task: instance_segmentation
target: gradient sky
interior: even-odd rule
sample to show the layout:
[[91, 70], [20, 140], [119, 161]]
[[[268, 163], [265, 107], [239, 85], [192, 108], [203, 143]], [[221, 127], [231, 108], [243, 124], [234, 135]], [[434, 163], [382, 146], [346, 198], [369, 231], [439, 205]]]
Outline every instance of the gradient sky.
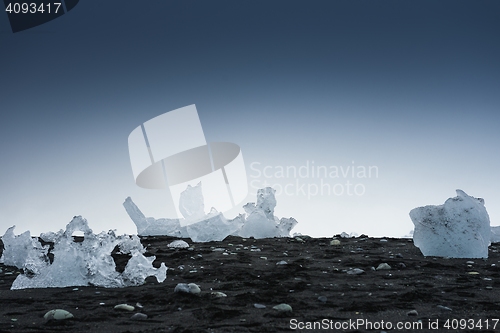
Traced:
[[[165, 112], [196, 103], [207, 141], [228, 141], [240, 144], [251, 184], [296, 184], [297, 178], [259, 177], [256, 169], [311, 165], [332, 167], [377, 166], [379, 177], [324, 179], [327, 184], [363, 184], [364, 195], [278, 195], [277, 217], [294, 217], [300, 222], [293, 231], [314, 236], [331, 236], [343, 231], [376, 236], [403, 236], [414, 228], [408, 214], [412, 208], [429, 204], [441, 204], [459, 188], [474, 196], [484, 198], [492, 225], [500, 225], [500, 158], [498, 151], [500, 140], [500, 2], [496, 1], [176, 1], [81, 1], [72, 11], [49, 23], [13, 35], [6, 15], [0, 15], [0, 107], [2, 129], [0, 133], [0, 233], [15, 224], [17, 234], [29, 229], [34, 234], [62, 229], [74, 215], [83, 215], [95, 231], [117, 229], [119, 233], [137, 233], [122, 204], [129, 195], [147, 216], [166, 217], [167, 192], [141, 189], [135, 185], [128, 155], [127, 138], [131, 131], [142, 123]], [[320, 184], [321, 178], [301, 178], [299, 184]]]

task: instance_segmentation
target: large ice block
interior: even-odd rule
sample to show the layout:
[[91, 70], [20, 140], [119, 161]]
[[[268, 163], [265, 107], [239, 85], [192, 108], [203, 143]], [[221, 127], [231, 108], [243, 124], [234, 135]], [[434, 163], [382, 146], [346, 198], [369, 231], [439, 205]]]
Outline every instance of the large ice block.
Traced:
[[490, 220], [482, 198], [477, 198], [467, 195], [463, 190], [456, 190], [458, 196], [447, 199], [444, 205], [419, 207], [410, 211], [410, 217], [415, 226], [413, 237], [414, 244], [419, 247], [424, 256], [433, 256], [457, 258], [487, 258], [491, 237]]

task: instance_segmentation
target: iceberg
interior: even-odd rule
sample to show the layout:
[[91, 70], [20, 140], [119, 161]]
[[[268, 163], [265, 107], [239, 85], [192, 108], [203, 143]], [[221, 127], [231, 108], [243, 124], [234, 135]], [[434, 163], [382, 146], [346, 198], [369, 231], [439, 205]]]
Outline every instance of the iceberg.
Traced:
[[413, 237], [414, 244], [419, 248], [424, 256], [432, 256], [456, 258], [488, 258], [488, 249], [492, 237], [489, 217], [482, 198], [477, 198], [467, 195], [463, 190], [456, 190], [458, 196], [447, 199], [444, 205], [419, 207], [410, 211], [410, 217], [415, 226]]
[[189, 222], [187, 226], [181, 227], [184, 223], [178, 219], [155, 219], [151, 217], [146, 218], [129, 196], [125, 201], [124, 207], [136, 226], [138, 235], [145, 236], [153, 236], [164, 235], [190, 239], [195, 242], [221, 241], [230, 235], [245, 237], [263, 238], [282, 237], [290, 237], [290, 232], [298, 222], [293, 218], [284, 218], [278, 219], [274, 214], [274, 209], [276, 205], [275, 190], [269, 187], [257, 190], [257, 203], [248, 203], [244, 206], [245, 214], [240, 214], [232, 219], [228, 220], [214, 208], [205, 215], [201, 181], [194, 187], [188, 186], [186, 190], [181, 194], [179, 206], [184, 219]]
[[[39, 241], [30, 237], [29, 231], [17, 236], [13, 234], [14, 227], [9, 228], [2, 238], [4, 249], [2, 257], [5, 264], [15, 266], [23, 270], [13, 283], [11, 289], [42, 288], [53, 287], [86, 286], [90, 285], [110, 288], [132, 286], [143, 284], [147, 276], [155, 276], [158, 282], [163, 282], [166, 277], [167, 268], [163, 262], [158, 269], [153, 266], [154, 256], [148, 258], [143, 255], [145, 251], [137, 236], [116, 236], [112, 230], [107, 233], [94, 234], [85, 219], [80, 216], [75, 216], [67, 226], [66, 230], [53, 233], [42, 234], [40, 239], [53, 242], [53, 249], [49, 252], [49, 245], [43, 246]], [[118, 246], [120, 253], [132, 255], [123, 273], [117, 272], [115, 263], [111, 255], [112, 251]], [[84, 233], [83, 241], [79, 242], [75, 241], [72, 236], [75, 231], [80, 231]], [[49, 254], [53, 254], [53, 260], [49, 259]]]

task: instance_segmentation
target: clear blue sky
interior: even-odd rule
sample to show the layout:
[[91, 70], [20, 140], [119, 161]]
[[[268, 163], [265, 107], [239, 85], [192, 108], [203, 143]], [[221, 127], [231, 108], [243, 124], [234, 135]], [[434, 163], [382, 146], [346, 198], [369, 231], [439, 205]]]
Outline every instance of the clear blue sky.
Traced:
[[[207, 141], [228, 141], [240, 144], [250, 180], [257, 186], [267, 181], [289, 191], [278, 196], [277, 216], [294, 217], [300, 222], [294, 231], [315, 236], [329, 236], [346, 230], [376, 236], [402, 236], [414, 228], [407, 213], [416, 206], [442, 203], [459, 188], [474, 196], [483, 197], [493, 225], [500, 225], [500, 158], [498, 152], [500, 140], [500, 1], [152, 1], [140, 2], [109, 0], [105, 1], [81, 1], [72, 11], [49, 23], [13, 35], [6, 15], [0, 14], [0, 107], [2, 129], [0, 133], [0, 234], [15, 223], [17, 233], [30, 229], [34, 234], [62, 229], [74, 215], [83, 215], [95, 231], [117, 229], [121, 233], [137, 232], [121, 204], [130, 195], [147, 216], [166, 217], [166, 192], [140, 189], [134, 183], [127, 149], [127, 137], [134, 128], [158, 114], [196, 103]], [[291, 169], [312, 164], [330, 169], [376, 166], [378, 173], [369, 177], [283, 177], [275, 173], [264, 180], [263, 170], [276, 172], [282, 167]], [[338, 194], [347, 181], [364, 189], [363, 195], [313, 194], [314, 186], [335, 187]]]

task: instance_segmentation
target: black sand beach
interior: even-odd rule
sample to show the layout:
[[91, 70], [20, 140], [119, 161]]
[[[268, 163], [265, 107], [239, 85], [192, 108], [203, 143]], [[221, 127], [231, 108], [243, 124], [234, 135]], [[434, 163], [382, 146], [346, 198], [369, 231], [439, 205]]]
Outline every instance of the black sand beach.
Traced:
[[[163, 262], [169, 267], [166, 279], [162, 284], [150, 277], [143, 286], [118, 289], [107, 289], [90, 286], [79, 287], [17, 290], [11, 291], [10, 286], [20, 270], [0, 264], [0, 332], [280, 332], [284, 331], [321, 332], [500, 332], [500, 266], [499, 244], [491, 244], [488, 259], [453, 259], [424, 257], [410, 239], [384, 239], [361, 236], [356, 238], [338, 238], [340, 245], [331, 245], [331, 238], [309, 238], [301, 235], [301, 238], [247, 239], [228, 237], [223, 242], [195, 243], [185, 239], [193, 249], [169, 249], [166, 245], [175, 239], [170, 237], [142, 237], [141, 241], [147, 248], [147, 255], [156, 255], [155, 266]], [[73, 313], [74, 319], [58, 322], [46, 322], [42, 316], [51, 309], [63, 309]], [[200, 295], [173, 293], [177, 283], [197, 283], [201, 289]], [[117, 269], [122, 270], [129, 257], [114, 254]], [[292, 307], [292, 312], [280, 312], [272, 307], [285, 302]], [[135, 306], [132, 312], [114, 309], [115, 305], [124, 303]], [[148, 319], [132, 321], [131, 316], [138, 312], [146, 314]], [[382, 263], [386, 263], [392, 268], [388, 270], [373, 270]], [[354, 267], [365, 271], [358, 275], [346, 273]], [[222, 292], [228, 297], [216, 297], [212, 292]], [[267, 307], [255, 308], [256, 303]]]

